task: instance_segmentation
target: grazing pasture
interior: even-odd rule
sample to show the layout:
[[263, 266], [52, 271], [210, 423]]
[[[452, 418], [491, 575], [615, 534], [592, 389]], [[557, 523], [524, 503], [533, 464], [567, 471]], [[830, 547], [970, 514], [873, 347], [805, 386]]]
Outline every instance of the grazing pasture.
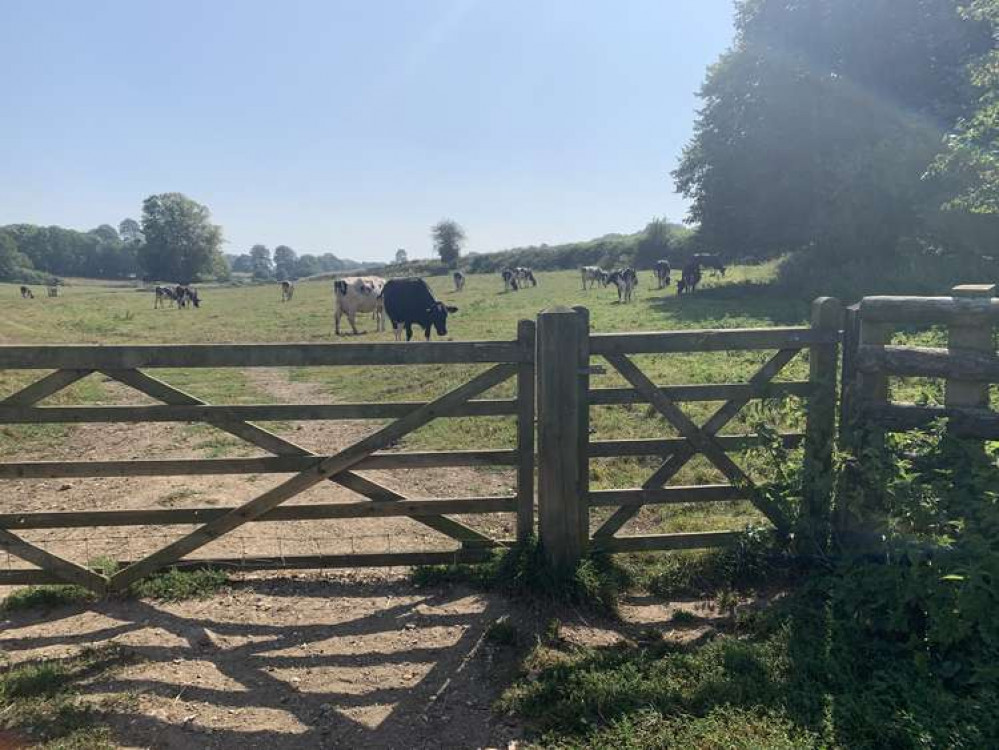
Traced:
[[[332, 282], [298, 282], [294, 299], [282, 305], [278, 286], [201, 287], [201, 309], [153, 309], [153, 294], [129, 288], [70, 285], [59, 299], [21, 300], [16, 287], [0, 287], [0, 342], [9, 343], [181, 344], [186, 343], [326, 342], [334, 346], [347, 342], [393, 341], [391, 329], [377, 334], [371, 315], [358, 316], [359, 336], [334, 336]], [[542, 309], [557, 305], [586, 305], [594, 332], [791, 325], [807, 322], [808, 302], [776, 296], [768, 285], [775, 266], [733, 267], [724, 278], [708, 275], [697, 293], [678, 297], [674, 288], [658, 290], [652, 271], [641, 272], [633, 303], [619, 304], [615, 287], [580, 290], [578, 271], [539, 273], [539, 285], [505, 293], [500, 274], [469, 274], [464, 291], [456, 294], [450, 276], [428, 278], [436, 298], [460, 308], [448, 321], [448, 340], [513, 339], [519, 319], [532, 318]], [[161, 371], [164, 380], [212, 403], [227, 404], [281, 401], [303, 392], [320, 392], [334, 402], [424, 400], [438, 396], [485, 369], [478, 365], [425, 365], [405, 367], [300, 368], [282, 371], [263, 382], [259, 375], [239, 370]], [[659, 384], [739, 382], [749, 376], [771, 355], [768, 351], [635, 356], [635, 361]], [[401, 447], [411, 450], [505, 448], [514, 443], [514, 419], [509, 417], [439, 419], [403, 439]], [[735, 528], [760, 519], [749, 503], [733, 502], [698, 506], [663, 506], [645, 509], [632, 524], [671, 532]], [[592, 439], [673, 437], [674, 430], [647, 405], [592, 407]], [[62, 425], [8, 426], [0, 436], [0, 453], [42, 459], [47, 448], [63, 443], [76, 428]], [[592, 460], [592, 488], [638, 486], [657, 464], [656, 456]], [[758, 421], [800, 431], [804, 415], [793, 402], [777, 404], [753, 401], [724, 431], [730, 433], [754, 432]], [[244, 445], [205, 425], [190, 425], [179, 432], [205, 457], [243, 455]], [[60, 403], [121, 401], [92, 377], [60, 396]], [[674, 482], [690, 484], [720, 481], [720, 476], [706, 459], [691, 460]], [[757, 479], [767, 476], [767, 456], [754, 453], [741, 459]], [[687, 414], [701, 423], [720, 403], [684, 404]], [[626, 386], [619, 376], [608, 372], [592, 376], [593, 388]], [[807, 371], [803, 353], [783, 372], [781, 379], [799, 378]], [[10, 392], [28, 376], [2, 373], [4, 391]], [[505, 469], [475, 470], [485, 483], [496, 483]], [[495, 397], [512, 396], [514, 384], [509, 381], [485, 395]], [[269, 424], [277, 433], [295, 429], [291, 424]]]

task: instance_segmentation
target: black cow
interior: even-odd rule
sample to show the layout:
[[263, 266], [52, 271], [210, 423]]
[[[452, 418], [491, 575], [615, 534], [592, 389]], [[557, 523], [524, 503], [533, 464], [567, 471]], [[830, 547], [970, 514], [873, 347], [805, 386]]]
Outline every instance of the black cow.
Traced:
[[504, 284], [504, 291], [517, 291], [519, 287], [517, 276], [515, 269], [507, 268], [502, 270], [501, 274]]
[[680, 280], [677, 285], [677, 294], [679, 295], [685, 292], [690, 293], [694, 292], [702, 277], [700, 264], [693, 260], [685, 265], [682, 271]]
[[34, 297], [32, 290], [26, 286], [20, 286], [20, 294], [22, 298], [33, 299]]
[[463, 272], [455, 270], [452, 275], [455, 288], [455, 292], [459, 292], [463, 290], [466, 282], [466, 278]]
[[657, 261], [654, 265], [654, 274], [658, 285], [658, 289], [662, 289], [669, 286], [671, 279], [671, 267], [669, 261], [665, 259]]
[[692, 256], [692, 262], [697, 263], [699, 267], [712, 269], [724, 276], [726, 272], [726, 267], [723, 261], [718, 255], [709, 253], [697, 253]]
[[160, 307], [165, 306], [167, 301], [176, 302], [177, 298], [175, 292], [168, 287], [156, 286], [154, 292], [155, 296], [154, 301], [154, 309]]
[[636, 269], [630, 268], [618, 269], [611, 272], [608, 277], [608, 284], [614, 284], [618, 290], [619, 302], [630, 302], [632, 298], [634, 290], [638, 282]]
[[401, 338], [400, 326], [405, 328], [407, 341], [412, 340], [412, 326], [418, 323], [424, 330], [426, 340], [430, 340], [432, 329], [436, 329], [439, 336], [447, 335], [447, 314], [458, 312], [458, 307], [449, 306], [435, 299], [426, 282], [419, 278], [406, 278], [404, 279], [392, 279], [385, 283], [382, 296], [385, 312], [391, 321], [396, 340]]

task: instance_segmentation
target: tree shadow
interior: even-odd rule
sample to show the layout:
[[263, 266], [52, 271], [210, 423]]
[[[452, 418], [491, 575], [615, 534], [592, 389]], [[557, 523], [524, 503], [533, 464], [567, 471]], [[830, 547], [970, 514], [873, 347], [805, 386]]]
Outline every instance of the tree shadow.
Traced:
[[[11, 654], [76, 644], [99, 645], [114, 642], [127, 652], [134, 666], [85, 684], [83, 694], [138, 693], [143, 708], [124, 708], [107, 717], [120, 743], [167, 748], [212, 747], [218, 748], [421, 747], [505, 746], [520, 733], [516, 723], [490, 715], [490, 704], [514, 674], [516, 659], [500, 664], [485, 634], [493, 623], [511, 611], [508, 602], [458, 588], [423, 593], [404, 581], [368, 586], [336, 582], [298, 586], [299, 581], [252, 582], [243, 589], [237, 584], [232, 605], [206, 604], [169, 605], [137, 600], [111, 600], [51, 613], [69, 627], [84, 625], [66, 618], [83, 617], [94, 628], [85, 633], [31, 632], [40, 625], [37, 611], [18, 613], [9, 619], [0, 647]], [[258, 598], [266, 602], [264, 615], [251, 609]], [[280, 720], [262, 722], [260, 715], [280, 716]]]
[[769, 323], [775, 325], [797, 325], [808, 320], [810, 302], [788, 294], [778, 294], [774, 285], [768, 283], [744, 281], [699, 288], [696, 292], [679, 295], [667, 288], [663, 294], [654, 297], [644, 296], [644, 301], [654, 312], [686, 322], [717, 325], [720, 319], [754, 318], [754, 325]]

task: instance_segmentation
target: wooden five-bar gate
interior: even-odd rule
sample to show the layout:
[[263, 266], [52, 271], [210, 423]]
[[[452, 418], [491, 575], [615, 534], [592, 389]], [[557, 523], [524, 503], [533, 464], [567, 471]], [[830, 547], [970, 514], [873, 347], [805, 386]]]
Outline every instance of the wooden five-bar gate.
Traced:
[[[69, 581], [98, 591], [118, 590], [159, 569], [180, 564], [297, 568], [422, 564], [482, 560], [495, 548], [518, 540], [493, 538], [451, 516], [482, 513], [514, 513], [519, 541], [538, 533], [551, 565], [570, 568], [590, 549], [618, 552], [706, 547], [732, 542], [736, 531], [628, 536], [617, 533], [644, 505], [751, 500], [781, 535], [796, 531], [782, 509], [769, 501], [731, 455], [756, 442], [757, 435], [721, 433], [751, 399], [802, 397], [808, 402], [806, 431], [780, 435], [788, 447], [804, 442], [809, 491], [802, 514], [814, 535], [828, 515], [830, 467], [835, 430], [837, 353], [842, 308], [835, 299], [815, 301], [812, 326], [591, 335], [586, 309], [554, 308], [519, 324], [516, 340], [406, 344], [312, 344], [152, 346], [1, 346], [0, 368], [52, 372], [0, 402], [0, 423], [71, 423], [204, 422], [269, 453], [253, 458], [9, 462], [0, 465], [0, 480], [235, 474], [292, 474], [284, 481], [240, 505], [203, 508], [5, 512], [0, 501], [0, 548], [35, 567], [0, 570], [0, 584]], [[149, 374], [157, 368], [328, 367], [354, 365], [397, 367], [428, 365], [482, 364], [486, 369], [444, 395], [429, 402], [211, 405]], [[201, 559], [192, 554], [251, 522], [407, 516], [454, 541], [452, 550], [281, 556], [281, 560]], [[157, 550], [102, 573], [23, 538], [26, 530], [198, 524]], [[515, 495], [414, 500], [361, 474], [360, 470], [482, 465], [515, 467]], [[747, 382], [658, 386], [635, 362], [632, 355], [730, 351], [773, 349], [774, 353]], [[441, 416], [515, 416], [517, 444], [505, 450], [410, 452], [386, 451], [407, 435]], [[319, 455], [255, 423], [261, 420], [394, 419], [333, 455]], [[671, 425], [677, 435], [643, 440], [590, 440], [590, 406], [648, 404]], [[95, 372], [162, 402], [156, 405], [104, 406], [46, 406], [42, 401]], [[653, 456], [659, 464], [641, 487], [589, 490], [589, 459], [620, 456]], [[728, 480], [723, 484], [679, 486], [669, 484], [697, 454], [705, 456]], [[290, 499], [327, 480], [363, 496], [362, 502], [287, 504]], [[802, 349], [810, 353], [808, 378], [774, 383], [774, 378]], [[590, 388], [591, 373], [607, 365], [622, 376], [628, 388]], [[722, 402], [703, 424], [696, 423], [679, 404], [692, 401]], [[513, 398], [476, 398], [509, 379], [517, 380]], [[615, 508], [599, 526], [591, 529], [590, 508]]]

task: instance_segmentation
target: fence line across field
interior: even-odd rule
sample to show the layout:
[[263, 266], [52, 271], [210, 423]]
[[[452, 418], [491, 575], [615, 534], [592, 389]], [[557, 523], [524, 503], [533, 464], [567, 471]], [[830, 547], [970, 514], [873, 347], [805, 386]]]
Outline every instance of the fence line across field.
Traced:
[[[284, 474], [292, 476], [241, 506], [189, 508], [0, 513], [0, 547], [43, 569], [32, 573], [91, 586], [119, 588], [164, 566], [209, 564], [188, 556], [221, 537], [243, 538], [247, 523], [406, 516], [432, 529], [431, 536], [457, 550], [292, 554], [239, 562], [245, 568], [413, 564], [480, 560], [515, 540], [495, 539], [453, 518], [467, 514], [514, 513], [517, 541], [538, 533], [550, 564], [571, 566], [589, 549], [623, 552], [700, 548], [731, 544], [739, 538], [738, 530], [637, 535], [620, 533], [644, 505], [749, 501], [771, 522], [776, 533], [795, 537], [796, 543], [821, 548], [830, 514], [832, 447], [836, 435], [837, 381], [842, 306], [834, 299], [820, 299], [814, 305], [810, 326], [604, 334], [591, 332], [585, 308], [554, 308], [518, 325], [516, 340], [414, 344], [320, 344], [0, 347], [0, 368], [56, 370], [0, 402], [0, 423], [201, 421], [237, 436], [271, 455], [245, 458], [78, 461], [14, 461], [0, 464], [0, 480], [76, 477], [175, 476], [221, 474]], [[868, 299], [847, 319], [844, 358], [845, 402], [856, 401], [858, 414], [915, 423], [941, 414], [987, 430], [997, 423], [981, 402], [981, 381], [999, 374], [994, 351], [984, 351], [971, 330], [974, 322], [999, 320], [994, 301], [955, 292], [956, 297], [900, 302], [888, 297]], [[440, 397], [422, 402], [221, 406], [207, 403], [144, 372], [150, 368], [476, 364], [491, 365]], [[43, 529], [187, 525], [170, 543], [143, 559], [122, 561], [125, 568], [107, 579], [18, 537], [15, 532]], [[518, 478], [514, 494], [449, 498], [410, 498], [356, 471], [487, 465], [511, 468]], [[501, 416], [516, 418], [515, 445], [485, 450], [396, 451], [393, 447], [409, 433], [437, 418]], [[733, 455], [774, 440], [787, 448], [801, 447], [807, 486], [800, 519], [792, 519], [761, 490]], [[656, 385], [642, 356], [732, 351], [766, 351], [755, 372], [743, 382]], [[319, 456], [252, 421], [378, 419], [390, 420], [339, 453]], [[945, 409], [887, 403], [884, 374], [899, 364], [946, 373], [956, 382]], [[39, 402], [96, 371], [162, 402], [153, 406], [43, 406]], [[646, 403], [668, 428], [660, 438], [591, 440], [590, 409], [625, 407]], [[801, 399], [805, 406], [805, 430], [798, 432], [773, 428], [765, 434], [723, 432], [752, 400]], [[917, 321], [946, 322], [959, 332], [951, 351], [895, 351], [886, 338], [891, 325], [906, 323], [906, 314]], [[655, 459], [649, 478], [639, 487], [589, 488], [589, 461], [630, 456]], [[327, 479], [361, 495], [360, 501], [293, 505], [286, 501]], [[676, 485], [681, 469], [700, 454], [726, 478], [723, 484]], [[595, 362], [623, 378], [627, 387], [590, 388]], [[809, 357], [808, 378], [778, 379], [802, 351]], [[693, 402], [716, 403], [702, 424], [692, 419], [678, 404]], [[483, 394], [509, 379], [517, 383], [513, 397], [484, 399]], [[610, 516], [592, 533], [590, 508], [609, 508]], [[874, 321], [856, 328], [866, 308]], [[218, 565], [236, 566], [236, 559], [215, 559]]]

